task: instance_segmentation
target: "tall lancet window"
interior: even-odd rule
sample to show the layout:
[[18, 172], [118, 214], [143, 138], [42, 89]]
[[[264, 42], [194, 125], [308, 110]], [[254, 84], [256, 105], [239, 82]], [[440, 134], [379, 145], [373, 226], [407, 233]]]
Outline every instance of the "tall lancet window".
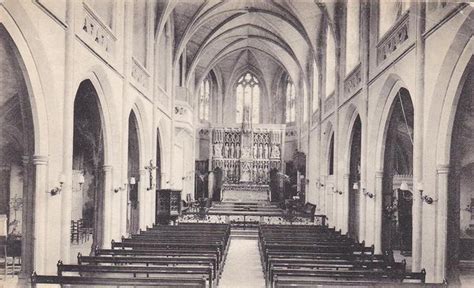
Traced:
[[[260, 117], [260, 95], [261, 93], [258, 79], [250, 73], [246, 73], [245, 75], [240, 78], [237, 82], [236, 91], [236, 122], [239, 123], [245, 122], [260, 123], [259, 115]], [[249, 119], [251, 115], [252, 119]]]
[[199, 119], [202, 121], [209, 121], [209, 110], [210, 90], [211, 88], [209, 79], [206, 78], [201, 84], [199, 95]]
[[296, 121], [296, 94], [295, 87], [292, 81], [288, 78], [286, 88], [286, 121], [287, 123], [291, 123]]

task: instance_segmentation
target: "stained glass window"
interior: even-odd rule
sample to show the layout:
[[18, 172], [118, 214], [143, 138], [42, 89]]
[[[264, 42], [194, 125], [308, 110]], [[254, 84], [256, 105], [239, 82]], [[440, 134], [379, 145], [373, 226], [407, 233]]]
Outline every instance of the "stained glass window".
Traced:
[[290, 79], [287, 80], [286, 93], [286, 122], [288, 123], [295, 122], [296, 120], [296, 94], [295, 87], [293, 83]]
[[[236, 122], [241, 124], [244, 120], [244, 117], [253, 117], [247, 120], [253, 123], [260, 123], [259, 115], [260, 117], [260, 96], [261, 92], [258, 79], [251, 73], [247, 73], [237, 81], [236, 92]], [[246, 116], [245, 111], [249, 111]]]
[[206, 78], [202, 83], [200, 88], [199, 101], [199, 119], [202, 121], [209, 121], [209, 108], [210, 88], [210, 83], [208, 79]]

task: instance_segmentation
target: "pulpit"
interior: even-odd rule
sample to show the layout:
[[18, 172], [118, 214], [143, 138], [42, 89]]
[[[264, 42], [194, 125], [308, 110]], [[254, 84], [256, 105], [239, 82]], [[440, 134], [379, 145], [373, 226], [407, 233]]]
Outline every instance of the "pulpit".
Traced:
[[181, 190], [165, 189], [156, 189], [156, 223], [161, 224], [169, 224], [169, 222], [177, 218], [181, 213]]

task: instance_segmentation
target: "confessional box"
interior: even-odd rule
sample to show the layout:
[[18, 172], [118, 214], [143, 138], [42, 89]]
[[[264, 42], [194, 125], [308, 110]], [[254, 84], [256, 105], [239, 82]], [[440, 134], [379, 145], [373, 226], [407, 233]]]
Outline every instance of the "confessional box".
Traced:
[[181, 213], [181, 190], [167, 189], [156, 189], [156, 223], [161, 224], [169, 224], [170, 221], [175, 220]]

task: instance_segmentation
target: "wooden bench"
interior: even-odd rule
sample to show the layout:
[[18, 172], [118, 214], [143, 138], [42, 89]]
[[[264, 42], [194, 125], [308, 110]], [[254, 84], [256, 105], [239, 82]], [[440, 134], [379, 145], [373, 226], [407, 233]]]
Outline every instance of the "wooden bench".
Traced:
[[[150, 274], [153, 278], [157, 275], [164, 274], [167, 276], [172, 276], [187, 277], [190, 275], [198, 276], [207, 280], [208, 287], [213, 287], [214, 274], [212, 268], [208, 266], [197, 267], [183, 266], [136, 266], [128, 265], [124, 266], [100, 265], [94, 265], [68, 264], [64, 265], [61, 261], [57, 266], [57, 276], [65, 276], [64, 273], [79, 273], [80, 276], [106, 277], [117, 274], [121, 274], [124, 276], [116, 278], [131, 277], [135, 278], [139, 275], [143, 275], [142, 278], [150, 278]], [[162, 265], [171, 265], [176, 263], [163, 262]], [[65, 275], [68, 276], [76, 276], [74, 275]], [[191, 263], [185, 263], [189, 265]]]
[[124, 256], [78, 256], [78, 264], [80, 265], [85, 264], [89, 265], [106, 264], [110, 264], [119, 265], [128, 264], [133, 265], [140, 264], [148, 266], [160, 266], [181, 265], [209, 267], [212, 269], [212, 279], [214, 279], [217, 273], [218, 269], [218, 265], [215, 258], [211, 257], [201, 256], [188, 257], [180, 256], [167, 257], [145, 256], [139, 256], [141, 257], [134, 256], [130, 257]]
[[32, 287], [37, 287], [38, 284], [52, 284], [67, 285], [98, 286], [117, 286], [152, 287], [161, 287], [165, 288], [175, 287], [198, 288], [206, 288], [206, 278], [200, 278], [195, 276], [191, 277], [184, 277], [180, 276], [172, 277], [168, 276], [148, 278], [127, 278], [105, 277], [83, 276], [60, 276], [54, 275], [52, 276], [38, 275], [34, 272], [31, 278]]

